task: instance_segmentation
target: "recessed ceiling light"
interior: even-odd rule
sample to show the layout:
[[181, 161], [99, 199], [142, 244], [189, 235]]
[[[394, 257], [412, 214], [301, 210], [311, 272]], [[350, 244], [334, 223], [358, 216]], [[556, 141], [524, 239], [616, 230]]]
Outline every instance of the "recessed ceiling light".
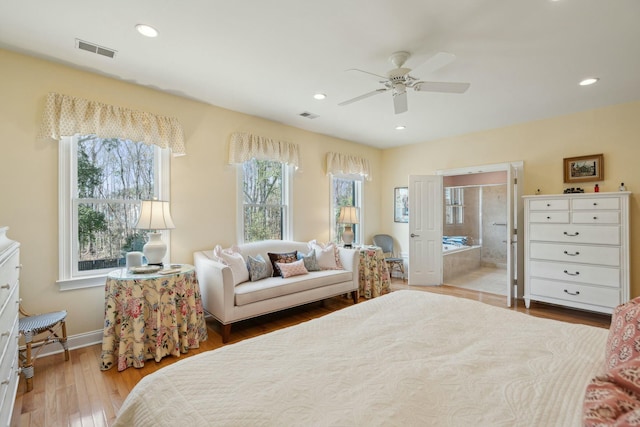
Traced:
[[594, 84], [599, 81], [599, 78], [586, 78], [579, 82], [580, 87], [581, 86], [586, 86]]
[[315, 93], [313, 97], [317, 100], [322, 100], [326, 99], [326, 94], [320, 93]]
[[139, 24], [135, 26], [136, 30], [141, 34], [147, 37], [157, 37], [159, 33], [156, 29], [148, 25], [143, 24]]
[[399, 125], [395, 127], [395, 130], [405, 130], [406, 128], [407, 127], [403, 125]]

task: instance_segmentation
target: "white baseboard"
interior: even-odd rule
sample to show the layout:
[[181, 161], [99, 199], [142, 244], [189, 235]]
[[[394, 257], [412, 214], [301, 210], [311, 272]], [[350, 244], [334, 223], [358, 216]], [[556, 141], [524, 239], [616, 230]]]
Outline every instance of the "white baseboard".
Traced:
[[[69, 350], [81, 348], [100, 343], [102, 342], [103, 334], [103, 329], [66, 337]], [[44, 346], [38, 356], [38, 358], [60, 353], [64, 351], [61, 345], [54, 343]]]

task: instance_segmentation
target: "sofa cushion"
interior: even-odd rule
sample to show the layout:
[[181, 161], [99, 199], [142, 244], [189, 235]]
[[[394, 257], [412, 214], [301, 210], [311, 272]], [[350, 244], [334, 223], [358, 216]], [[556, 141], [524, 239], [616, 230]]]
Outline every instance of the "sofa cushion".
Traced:
[[606, 350], [606, 368], [611, 368], [635, 358], [640, 357], [640, 296], [626, 303], [620, 305], [613, 310]]
[[336, 244], [331, 242], [325, 244], [319, 243], [315, 240], [313, 240], [308, 243], [315, 251], [318, 265], [321, 270], [330, 270], [343, 269], [340, 259], [339, 250]]
[[242, 283], [234, 288], [235, 294], [235, 305], [240, 306], [286, 295], [349, 281], [353, 280], [353, 272], [345, 270], [324, 270], [301, 276], [296, 276], [288, 278], [270, 277], [259, 281]]
[[243, 256], [238, 252], [236, 247], [226, 249], [222, 249], [220, 245], [217, 245], [214, 249], [213, 254], [219, 261], [229, 266], [231, 269], [235, 286], [236, 285], [249, 280], [249, 272]]
[[263, 279], [271, 276], [271, 271], [268, 267], [268, 263], [259, 253], [256, 257], [248, 256], [247, 262], [247, 266], [249, 271], [249, 277], [251, 281], [255, 281]]
[[280, 263], [291, 263], [297, 261], [297, 250], [292, 252], [280, 253], [273, 253], [269, 252], [268, 256], [272, 264], [273, 270], [273, 277], [281, 276], [281, 271], [277, 264]]
[[315, 271], [319, 271], [320, 269], [317, 263], [316, 254], [313, 248], [308, 254], [302, 253], [304, 252], [297, 251], [297, 256], [298, 260], [303, 260], [306, 269], [310, 272]]
[[294, 262], [288, 263], [276, 263], [277, 267], [280, 271], [282, 277], [285, 278], [307, 274], [308, 274], [308, 270], [306, 268], [304, 264], [304, 260], [299, 260]]

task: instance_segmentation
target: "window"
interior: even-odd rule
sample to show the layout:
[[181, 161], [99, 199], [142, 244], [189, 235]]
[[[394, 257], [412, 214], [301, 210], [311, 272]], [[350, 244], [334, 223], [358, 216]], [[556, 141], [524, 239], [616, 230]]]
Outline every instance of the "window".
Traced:
[[140, 200], [158, 197], [166, 200], [160, 189], [167, 189], [168, 166], [168, 150], [163, 150], [153, 145], [114, 138], [104, 139], [91, 135], [64, 137], [60, 142], [60, 257], [60, 283], [62, 289], [66, 289], [104, 284], [103, 276], [113, 269], [124, 265], [126, 252], [135, 250], [140, 251], [146, 240], [146, 232], [134, 228], [137, 221]]
[[445, 211], [446, 224], [464, 224], [464, 189], [460, 187], [447, 187], [444, 189], [445, 207], [446, 213]]
[[[362, 205], [362, 180], [333, 174], [331, 179], [332, 185], [331, 189], [332, 211], [332, 240], [337, 243], [342, 243], [342, 234], [344, 230], [344, 224], [339, 224], [338, 221], [341, 206], [354, 206], [358, 208], [358, 219], [362, 224], [362, 210], [360, 209]], [[361, 243], [361, 228], [358, 223], [352, 226], [354, 234], [354, 244]]]
[[286, 240], [291, 238], [290, 225], [290, 196], [291, 168], [285, 164], [277, 161], [252, 159], [243, 163], [240, 172], [242, 193], [239, 223], [241, 230], [241, 242], [249, 242], [269, 239]]

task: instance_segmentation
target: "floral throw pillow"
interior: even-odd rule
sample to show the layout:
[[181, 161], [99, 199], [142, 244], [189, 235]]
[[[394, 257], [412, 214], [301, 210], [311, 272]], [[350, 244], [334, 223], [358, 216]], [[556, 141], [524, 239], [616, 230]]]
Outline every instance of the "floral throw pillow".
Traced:
[[593, 379], [587, 387], [585, 394], [583, 413], [583, 425], [588, 427], [605, 426], [640, 426], [640, 362], [636, 359], [621, 364], [610, 370], [605, 375], [600, 375]]
[[290, 263], [276, 263], [280, 271], [283, 278], [287, 278], [289, 277], [301, 275], [308, 274], [308, 272], [304, 264], [304, 260], [300, 260]]
[[260, 280], [265, 278], [270, 277], [270, 272], [268, 268], [268, 264], [259, 253], [256, 257], [248, 256], [247, 265], [249, 273], [249, 277], [252, 282]]
[[640, 296], [624, 304], [619, 305], [613, 312], [606, 350], [606, 368], [613, 368], [632, 359], [640, 357]]
[[315, 271], [320, 271], [320, 268], [317, 263], [316, 255], [315, 250], [312, 249], [307, 255], [299, 251], [297, 253], [297, 260], [303, 260], [305, 267], [308, 272]]
[[280, 263], [291, 263], [297, 261], [297, 250], [292, 252], [284, 253], [268, 253], [268, 255], [273, 267], [273, 277], [281, 276], [280, 269], [277, 264]]
[[227, 249], [222, 249], [220, 245], [217, 245], [214, 249], [214, 256], [222, 263], [228, 265], [231, 269], [235, 285], [249, 280], [249, 273], [244, 259], [235, 246]]

